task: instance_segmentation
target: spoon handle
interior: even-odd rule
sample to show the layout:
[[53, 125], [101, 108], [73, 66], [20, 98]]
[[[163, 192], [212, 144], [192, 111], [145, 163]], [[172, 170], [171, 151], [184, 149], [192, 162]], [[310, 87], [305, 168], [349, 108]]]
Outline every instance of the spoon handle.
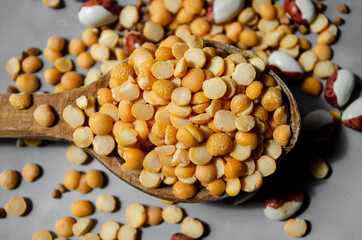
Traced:
[[[9, 98], [10, 94], [6, 94], [0, 95], [0, 104], [1, 108], [0, 113], [0, 138], [34, 138], [45, 139], [55, 141], [71, 141], [71, 129], [62, 118], [62, 112], [64, 108], [74, 100], [73, 96], [68, 93], [66, 94], [61, 93], [59, 94], [32, 94], [31, 106], [26, 109], [20, 110], [14, 108], [9, 102]], [[33, 113], [37, 107], [43, 104], [47, 104], [51, 106], [56, 118], [52, 126], [53, 127], [43, 127], [34, 122]]]
[[[109, 74], [106, 74], [97, 81], [87, 86], [59, 93], [49, 94], [32, 94], [31, 106], [26, 109], [20, 110], [16, 109], [10, 104], [9, 99], [10, 94], [0, 94], [0, 138], [35, 138], [55, 141], [72, 142], [72, 134], [74, 130], [64, 120], [62, 116], [63, 109], [68, 105], [75, 104], [75, 100], [81, 95], [90, 96], [96, 96], [97, 90], [108, 85]], [[51, 127], [43, 127], [34, 122], [33, 113], [38, 106], [43, 104], [47, 104], [51, 106], [56, 117], [55, 121]]]

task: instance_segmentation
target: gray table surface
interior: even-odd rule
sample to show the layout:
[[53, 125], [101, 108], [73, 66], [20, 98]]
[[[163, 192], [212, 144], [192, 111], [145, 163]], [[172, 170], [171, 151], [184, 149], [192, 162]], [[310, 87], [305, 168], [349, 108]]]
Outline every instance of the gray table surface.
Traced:
[[[0, 170], [13, 169], [19, 172], [27, 162], [35, 162], [43, 168], [43, 175], [32, 184], [23, 180], [16, 189], [9, 191], [0, 188], [0, 207], [4, 207], [9, 198], [16, 195], [23, 196], [31, 201], [31, 210], [26, 216], [18, 217], [8, 216], [4, 219], [0, 219], [0, 239], [29, 239], [39, 229], [54, 231], [54, 224], [57, 219], [66, 216], [71, 216], [70, 206], [73, 201], [81, 199], [91, 200], [94, 204], [98, 194], [111, 194], [118, 197], [121, 203], [119, 210], [112, 214], [96, 211], [91, 217], [96, 223], [93, 232], [99, 232], [101, 224], [111, 220], [126, 224], [125, 213], [126, 207], [132, 202], [165, 207], [159, 200], [136, 190], [111, 174], [97, 161], [93, 160], [87, 165], [77, 166], [70, 164], [65, 157], [67, 145], [59, 143], [49, 143], [42, 147], [32, 147], [16, 148], [14, 139], [0, 139]], [[361, 223], [362, 217], [362, 186], [361, 181], [362, 163], [362, 133], [341, 126], [336, 132], [333, 139], [323, 146], [313, 147], [300, 143], [298, 147], [284, 162], [281, 168], [282, 182], [292, 183], [306, 192], [307, 200], [303, 209], [297, 216], [306, 219], [310, 224], [310, 230], [305, 239], [361, 239], [362, 231]], [[72, 0], [65, 0], [62, 9], [50, 9], [44, 6], [41, 0], [0, 0], [0, 92], [5, 94], [7, 86], [15, 84], [5, 70], [7, 60], [32, 46], [43, 49], [49, 36], [57, 34], [68, 39], [81, 37], [81, 33], [86, 28], [77, 21], [77, 11], [82, 3]], [[288, 239], [283, 230], [283, 222], [268, 220], [263, 213], [263, 202], [266, 196], [262, 193], [243, 204], [233, 207], [220, 202], [200, 204], [179, 204], [189, 216], [202, 220], [206, 227], [205, 239]], [[341, 35], [337, 43], [333, 44], [334, 56], [332, 60], [340, 66], [351, 70], [358, 76], [362, 76], [362, 52], [360, 48], [362, 41], [361, 13], [362, 5], [358, 0], [344, 0], [351, 10], [350, 15], [342, 15], [336, 10], [341, 1], [329, 0], [324, 2], [327, 6], [326, 15], [331, 19], [341, 16], [347, 21], [341, 28]], [[102, 189], [97, 189], [86, 195], [82, 195], [75, 191], [64, 193], [61, 199], [52, 199], [51, 194], [68, 170], [75, 169], [86, 172], [90, 168], [101, 169], [108, 177], [108, 185]], [[305, 171], [305, 163], [312, 155], [325, 157], [332, 169], [329, 178], [322, 180], [312, 179]], [[168, 239], [173, 233], [181, 231], [180, 224], [171, 224], [163, 223], [158, 226], [141, 228], [141, 239]], [[291, 86], [303, 113], [314, 108], [330, 108], [325, 102], [322, 96], [315, 98], [309, 97], [302, 93], [299, 86]], [[35, 75], [40, 76], [42, 83], [41, 90], [52, 90], [52, 87], [44, 82], [41, 71]], [[362, 79], [358, 78], [358, 90], [355, 97], [360, 95]], [[316, 34], [311, 34], [307, 37], [315, 42]], [[45, 69], [51, 65], [44, 61]], [[127, 1], [117, 1], [122, 4]], [[70, 239], [82, 239], [74, 237]]]

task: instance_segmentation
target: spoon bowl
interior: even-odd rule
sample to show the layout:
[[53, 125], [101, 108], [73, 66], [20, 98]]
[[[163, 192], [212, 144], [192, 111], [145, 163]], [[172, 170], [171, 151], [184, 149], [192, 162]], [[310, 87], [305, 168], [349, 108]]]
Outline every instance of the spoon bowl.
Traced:
[[[106, 73], [95, 82], [89, 85], [79, 88], [59, 93], [49, 94], [32, 94], [32, 104], [29, 108], [22, 110], [17, 110], [10, 105], [9, 100], [10, 94], [4, 94], [0, 95], [0, 138], [31, 138], [72, 143], [74, 129], [67, 124], [62, 117], [62, 112], [66, 106], [74, 104], [76, 99], [82, 95], [89, 96], [96, 96], [99, 89], [107, 87], [110, 78], [110, 74]], [[102, 163], [108, 170], [127, 183], [144, 192], [155, 197], [175, 202], [206, 202], [220, 200], [230, 196], [225, 193], [220, 196], [214, 196], [205, 188], [201, 188], [195, 196], [189, 199], [179, 199], [175, 197], [172, 191], [172, 186], [162, 186], [155, 189], [147, 188], [142, 185], [136, 175], [121, 170], [121, 165], [125, 162], [115, 151], [107, 156], [103, 156], [96, 154], [91, 147], [87, 147], [85, 151]], [[279, 162], [292, 149], [297, 141], [300, 130], [300, 113], [296, 102], [290, 91], [281, 79], [273, 72], [267, 68], [264, 72], [270, 75], [282, 89], [284, 100], [288, 105], [290, 112], [289, 122], [292, 134], [288, 145], [283, 150], [283, 155], [276, 161]], [[57, 117], [55, 122], [51, 128], [42, 127], [35, 123], [33, 116], [34, 111], [40, 104], [47, 104], [51, 106]], [[224, 51], [228, 54], [237, 53], [242, 53], [249, 59], [251, 56], [239, 49], [230, 45], [215, 41], [204, 39], [204, 45]], [[245, 200], [249, 198], [251, 193], [246, 194], [242, 193]]]

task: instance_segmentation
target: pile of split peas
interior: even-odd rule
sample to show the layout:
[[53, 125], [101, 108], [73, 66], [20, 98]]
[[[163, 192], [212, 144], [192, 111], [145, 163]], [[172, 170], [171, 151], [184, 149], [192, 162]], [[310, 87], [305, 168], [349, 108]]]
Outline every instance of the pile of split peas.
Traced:
[[283, 102], [282, 92], [272, 77], [264, 72], [266, 63], [256, 57], [248, 58], [241, 53], [227, 54], [221, 50], [205, 46], [202, 38], [190, 34], [169, 36], [157, 46], [147, 42], [130, 55], [128, 63], [119, 63], [110, 72], [109, 88], [98, 89], [97, 98], [100, 107], [98, 112], [84, 113], [88, 107], [86, 95], [76, 100], [75, 106], [70, 105], [63, 111], [63, 118], [74, 129], [73, 138], [74, 144], [82, 148], [92, 146], [96, 154], [103, 155], [110, 155], [116, 147], [119, 156], [124, 158], [125, 162], [122, 166], [122, 170], [138, 175], [142, 185], [147, 188], [156, 188], [162, 183], [172, 185], [172, 191], [177, 198], [186, 199], [195, 196], [200, 186], [207, 188], [212, 195], [219, 196], [225, 192], [231, 196], [236, 196], [240, 191], [253, 192], [262, 185], [262, 178], [271, 175], [276, 169], [276, 161], [291, 138], [291, 131], [288, 122], [289, 113], [288, 105]]
[[[138, 176], [141, 184], [148, 189], [170, 185], [175, 196], [180, 199], [193, 198], [201, 188], [206, 188], [214, 197], [226, 193], [230, 196], [237, 196], [241, 191], [252, 192], [260, 188], [264, 177], [271, 175], [276, 169], [276, 160], [281, 156], [291, 137], [288, 103], [283, 102], [283, 94], [273, 78], [264, 72], [271, 52], [277, 50], [287, 53], [298, 61], [304, 72], [311, 75], [301, 83], [302, 90], [309, 95], [318, 96], [323, 89], [320, 79], [326, 79], [338, 68], [330, 61], [333, 55], [330, 45], [335, 41], [339, 26], [344, 22], [341, 17], [330, 22], [322, 12], [325, 6], [320, 1], [316, 5], [318, 14], [313, 24], [296, 26], [287, 15], [283, 6], [268, 0], [253, 0], [233, 19], [223, 24], [212, 24], [205, 19], [207, 8], [202, 0], [171, 1], [167, 0], [147, 1], [148, 7], [139, 1], [136, 7], [128, 5], [121, 12], [116, 29], [124, 31], [120, 34], [110, 26], [86, 29], [82, 35], [82, 39], [72, 38], [67, 45], [65, 39], [59, 36], [50, 37], [43, 52], [33, 46], [7, 62], [6, 69], [16, 83], [16, 87], [10, 86], [8, 90], [10, 104], [20, 110], [31, 107], [31, 94], [39, 89], [39, 79], [33, 74], [41, 70], [43, 63], [39, 56], [41, 52], [54, 66], [45, 70], [43, 76], [47, 83], [55, 85], [54, 92], [62, 92], [90, 84], [95, 81], [103, 74], [110, 71], [109, 88], [98, 89], [97, 96], [80, 96], [75, 103], [64, 108], [62, 117], [74, 130], [73, 138], [74, 144], [68, 148], [67, 157], [70, 162], [77, 165], [85, 163], [89, 157], [81, 148], [92, 147], [97, 154], [106, 156], [115, 152], [125, 160], [122, 170]], [[160, 224], [163, 220], [169, 223], [182, 223], [182, 235], [175, 234], [172, 239], [177, 240], [202, 237], [204, 230], [202, 222], [189, 217], [184, 217], [181, 209], [175, 205], [163, 209], [156, 207], [145, 207], [137, 203], [131, 204], [126, 211], [127, 225], [120, 226], [117, 222], [110, 221], [103, 224], [99, 235], [90, 232], [94, 223], [88, 216], [96, 210], [103, 212], [114, 212], [117, 202], [113, 195], [100, 194], [94, 207], [91, 202], [84, 200], [74, 201], [71, 207], [72, 217], [61, 217], [55, 224], [55, 232], [61, 237], [82, 236], [86, 239], [136, 239], [137, 229], [145, 224], [152, 225]], [[74, 190], [84, 194], [103, 186], [103, 172], [93, 169], [85, 173], [74, 170], [65, 174], [64, 181], [53, 193], [53, 197], [58, 198], [67, 191]], [[36, 124], [42, 127], [54, 127], [55, 115], [51, 106], [45, 104], [37, 107], [32, 114]], [[27, 202], [23, 197], [15, 196], [9, 200], [4, 209], [0, 208], [0, 215], [22, 216], [27, 210]], [[304, 235], [308, 226], [303, 219], [289, 219], [283, 228], [288, 236], [298, 237]], [[204, 45], [203, 37], [235, 45], [251, 56], [238, 53], [229, 55], [219, 49]], [[4, 170], [0, 176], [0, 186], [5, 189], [15, 189], [19, 182], [19, 175], [13, 170]], [[310, 163], [310, 172], [317, 178], [324, 178], [328, 173], [328, 166], [322, 158]], [[22, 170], [22, 178], [31, 183], [40, 176], [39, 166], [33, 163], [27, 163]], [[297, 36], [296, 31], [303, 35], [311, 31], [318, 34], [317, 43], [314, 47], [306, 38]], [[50, 232], [41, 230], [35, 233], [32, 239], [52, 239]], [[46, 6], [57, 7], [61, 1], [42, 0]], [[89, 70], [85, 77], [74, 70], [76, 66]], [[26, 145], [38, 145], [40, 141], [25, 139]], [[348, 8], [342, 3], [338, 10], [342, 13], [348, 13]], [[126, 35], [131, 30], [137, 30], [141, 35]], [[65, 55], [66, 52], [77, 57], [75, 62]], [[98, 62], [102, 62], [101, 70], [92, 67]], [[135, 50], [136, 41], [140, 47]], [[111, 59], [114, 54], [117, 60]]]

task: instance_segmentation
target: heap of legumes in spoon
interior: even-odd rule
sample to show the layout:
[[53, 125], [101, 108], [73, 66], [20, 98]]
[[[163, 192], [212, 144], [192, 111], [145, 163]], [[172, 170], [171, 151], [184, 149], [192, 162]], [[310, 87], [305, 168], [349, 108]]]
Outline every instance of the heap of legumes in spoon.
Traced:
[[121, 169], [138, 175], [142, 185], [148, 188], [157, 188], [162, 182], [166, 185], [173, 185], [172, 190], [175, 196], [180, 199], [189, 199], [197, 193], [199, 184], [216, 196], [226, 193], [234, 197], [242, 190], [246, 192], [256, 191], [262, 184], [262, 178], [271, 175], [276, 169], [276, 161], [281, 155], [291, 136], [291, 129], [287, 123], [289, 112], [287, 105], [283, 102], [282, 91], [271, 76], [264, 73], [265, 63], [258, 57], [247, 58], [241, 53], [228, 54], [213, 47], [205, 47], [202, 39], [195, 35], [187, 36], [169, 36], [157, 46], [152, 43], [146, 43], [132, 53], [127, 61], [115, 66], [110, 72], [109, 88], [103, 88], [98, 91], [97, 99], [100, 106], [99, 111], [90, 114], [81, 110], [87, 108], [89, 96], [81, 96], [74, 105], [67, 106], [63, 112], [63, 118], [70, 126], [74, 127], [73, 140], [76, 145], [82, 148], [93, 146], [93, 150], [100, 155], [110, 155], [116, 147], [119, 156], [126, 160]]

